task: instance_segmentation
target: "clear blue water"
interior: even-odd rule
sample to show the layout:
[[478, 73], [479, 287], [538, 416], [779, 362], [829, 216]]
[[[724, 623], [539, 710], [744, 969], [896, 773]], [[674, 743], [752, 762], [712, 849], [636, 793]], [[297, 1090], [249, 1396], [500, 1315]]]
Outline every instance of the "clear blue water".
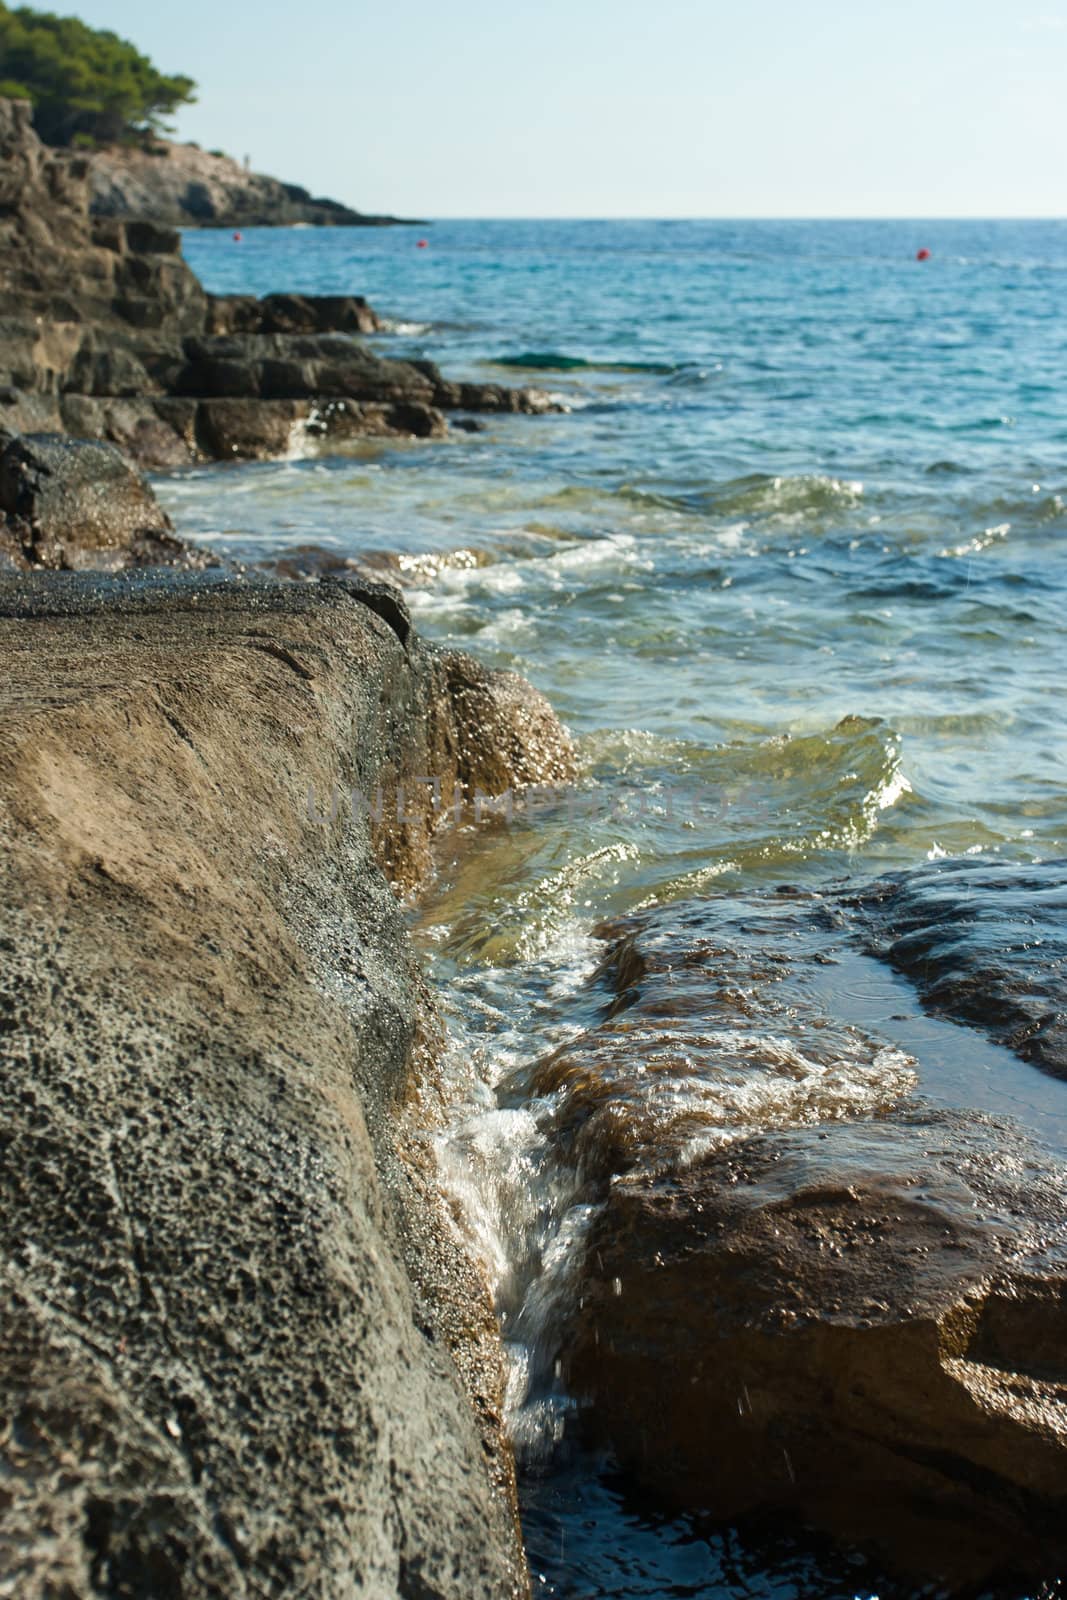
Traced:
[[[767, 883], [858, 879], [939, 856], [976, 852], [1036, 862], [1066, 852], [1067, 499], [1067, 223], [438, 222], [420, 251], [413, 230], [249, 230], [239, 244], [217, 231], [186, 235], [186, 256], [214, 291], [363, 292], [395, 328], [372, 342], [382, 353], [432, 356], [448, 373], [543, 385], [570, 407], [560, 416], [491, 419], [485, 432], [422, 445], [370, 445], [271, 464], [197, 468], [162, 481], [161, 490], [181, 529], [253, 561], [306, 542], [349, 553], [397, 552], [421, 629], [526, 674], [545, 691], [578, 737], [590, 807], [551, 806], [521, 825], [443, 841], [438, 879], [416, 912], [416, 932], [447, 996], [457, 1055], [478, 1063], [482, 1096], [574, 1025], [567, 1008], [591, 960], [590, 930], [603, 915], [705, 890], [754, 892]], [[748, 1552], [631, 1507], [597, 1478], [576, 1493], [549, 1477], [527, 1495], [531, 1553], [542, 1590], [563, 1596], [852, 1594], [832, 1564]], [[872, 983], [868, 994], [849, 990], [847, 1015], [876, 1028], [902, 1003]], [[517, 1123], [498, 1153], [502, 1172], [526, 1135]], [[916, 1043], [922, 1085], [935, 1070]], [[1012, 1110], [1028, 1096], [1014, 1078]]]
[[[412, 552], [473, 550], [480, 565], [437, 574], [423, 625], [529, 673], [587, 740], [594, 765], [697, 767], [722, 782], [724, 763], [746, 767], [767, 737], [799, 733], [809, 740], [813, 790], [764, 797], [794, 819], [783, 844], [822, 871], [828, 851], [906, 861], [931, 850], [1053, 851], [1065, 843], [1062, 638], [1067, 424], [1059, 393], [1067, 348], [1067, 223], [437, 223], [420, 251], [410, 230], [249, 231], [240, 245], [217, 231], [186, 235], [186, 253], [211, 289], [359, 291], [410, 331], [375, 341], [384, 352], [431, 354], [449, 371], [538, 381], [580, 408], [563, 417], [500, 420], [486, 434], [415, 449], [375, 449], [348, 459], [193, 472], [170, 494], [184, 522], [208, 536], [225, 533], [240, 550], [301, 539]], [[850, 767], [894, 769], [897, 760], [912, 789], [868, 829], [842, 791]], [[737, 836], [731, 820], [724, 840], [695, 840], [694, 856], [751, 871], [768, 841]], [[854, 745], [831, 734], [845, 715], [872, 722]]]

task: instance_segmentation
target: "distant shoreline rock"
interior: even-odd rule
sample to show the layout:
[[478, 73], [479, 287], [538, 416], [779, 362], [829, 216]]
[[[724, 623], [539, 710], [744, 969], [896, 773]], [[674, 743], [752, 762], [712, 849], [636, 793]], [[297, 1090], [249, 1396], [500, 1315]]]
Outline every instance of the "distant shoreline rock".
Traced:
[[364, 346], [359, 336], [381, 327], [372, 310], [360, 296], [209, 296], [182, 256], [179, 230], [152, 220], [90, 216], [90, 160], [44, 147], [32, 129], [29, 102], [0, 98], [0, 432], [62, 433], [114, 442], [145, 466], [164, 469], [203, 459], [259, 459], [286, 455], [308, 438], [394, 437], [439, 438], [448, 432], [447, 412], [535, 413], [562, 409], [543, 391], [484, 383], [450, 383], [431, 362], [387, 360]]
[[145, 220], [172, 227], [237, 228], [292, 225], [370, 227], [412, 225], [416, 219], [362, 213], [331, 199], [313, 196], [307, 189], [247, 169], [241, 162], [221, 152], [206, 152], [197, 145], [154, 140], [148, 145], [104, 147], [89, 157], [90, 212], [93, 216], [129, 220]]

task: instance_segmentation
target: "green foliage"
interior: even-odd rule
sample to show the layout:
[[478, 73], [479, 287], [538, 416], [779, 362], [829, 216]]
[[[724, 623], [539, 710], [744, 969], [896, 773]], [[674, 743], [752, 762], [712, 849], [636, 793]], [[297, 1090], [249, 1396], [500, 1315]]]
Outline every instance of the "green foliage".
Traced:
[[0, 2], [0, 95], [33, 101], [34, 124], [41, 138], [52, 144], [116, 141], [131, 134], [165, 130], [166, 120], [180, 106], [194, 100], [196, 84], [189, 77], [162, 75], [133, 45], [109, 31], [91, 29], [77, 18], [38, 12], [26, 6], [11, 10]]

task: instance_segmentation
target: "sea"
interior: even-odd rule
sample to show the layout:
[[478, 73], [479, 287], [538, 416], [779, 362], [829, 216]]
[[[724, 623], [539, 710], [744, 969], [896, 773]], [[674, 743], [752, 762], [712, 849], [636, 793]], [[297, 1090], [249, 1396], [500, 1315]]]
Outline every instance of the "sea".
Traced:
[[[547, 1107], [523, 1073], [583, 1026], [586, 985], [604, 950], [596, 932], [605, 921], [671, 901], [867, 883], [883, 873], [965, 856], [1037, 864], [1067, 854], [1067, 406], [1067, 221], [453, 221], [421, 229], [263, 229], [187, 232], [184, 254], [211, 291], [365, 294], [389, 329], [368, 341], [380, 354], [434, 359], [448, 376], [537, 385], [560, 405], [551, 415], [486, 417], [483, 430], [429, 442], [363, 442], [332, 451], [297, 433], [287, 460], [197, 466], [161, 477], [156, 487], [181, 533], [255, 566], [298, 546], [392, 561], [422, 633], [528, 677], [550, 700], [577, 740], [582, 772], [576, 793], [442, 833], [436, 879], [410, 908], [412, 929], [448, 1013], [452, 1111], [438, 1154], [497, 1297], [510, 1364], [509, 1413], [521, 1469], [524, 1521], [535, 1594], [590, 1600], [629, 1597], [801, 1600], [900, 1594], [861, 1557], [793, 1530], [734, 1528], [658, 1506], [577, 1444], [574, 1403], [542, 1378], [568, 1249], [576, 1247], [587, 1208], [546, 1154]], [[903, 982], [871, 962], [840, 979], [839, 1010], [911, 1056], [928, 1093], [965, 1104], [978, 1035], [947, 1025], [934, 1037]], [[1009, 1060], [983, 1077], [985, 1106], [1067, 1135], [1067, 1088]], [[751, 1099], [735, 1114], [760, 1121]]]

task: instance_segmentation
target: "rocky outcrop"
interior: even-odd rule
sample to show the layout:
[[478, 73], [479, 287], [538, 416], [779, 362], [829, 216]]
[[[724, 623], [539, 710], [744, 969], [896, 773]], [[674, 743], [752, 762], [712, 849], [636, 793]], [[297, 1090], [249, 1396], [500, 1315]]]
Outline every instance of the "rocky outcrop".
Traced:
[[1061, 1079], [1067, 1077], [1067, 861], [1046, 861], [1029, 866], [966, 857], [880, 878], [855, 901], [873, 953], [890, 962], [916, 986], [928, 1010], [981, 1029], [1028, 1060]]
[[[527, 763], [571, 771], [570, 744], [534, 692], [431, 650], [362, 595], [358, 582], [279, 584], [180, 574], [164, 579], [32, 575], [0, 589], [3, 962], [0, 971], [0, 1592], [23, 1600], [256, 1596], [493, 1597], [525, 1592], [490, 1300], [438, 1198], [431, 1148], [436, 1024], [393, 890], [421, 876], [437, 816], [426, 774], [477, 781], [481, 729], [469, 723], [469, 680], [520, 750], [527, 725], [546, 746]], [[384, 804], [329, 806], [329, 794], [374, 796], [382, 788]]]
[[542, 411], [552, 406], [538, 391], [448, 382], [429, 362], [388, 361], [362, 347], [357, 336], [377, 326], [372, 310], [358, 297], [210, 297], [182, 258], [178, 231], [150, 222], [90, 217], [88, 161], [45, 149], [32, 131], [28, 103], [0, 99], [0, 429], [24, 433], [52, 431], [112, 441], [147, 466], [172, 467], [200, 458], [260, 457], [284, 454], [305, 438], [389, 435], [436, 438], [447, 431], [446, 412]]
[[857, 938], [850, 907], [829, 897], [785, 892], [667, 906], [602, 931], [611, 943], [582, 1013], [600, 993], [600, 1018], [527, 1073], [550, 1150], [575, 1173], [580, 1247], [569, 1265], [557, 1351], [564, 1390], [584, 1403], [587, 1434], [659, 1497], [732, 1520], [754, 1512], [785, 1513], [844, 1540], [872, 1546], [881, 1559], [913, 1578], [955, 1589], [1018, 1577], [1054, 1578], [1067, 1560], [1067, 1174], [1053, 1156], [1017, 1128], [970, 1111], [936, 1110], [913, 1098], [915, 1064], [890, 1044], [834, 1016], [832, 977], [840, 940]]
[[209, 565], [214, 558], [180, 540], [141, 473], [112, 444], [53, 435], [0, 436], [0, 568], [74, 570], [178, 565], [193, 568]]
[[213, 334], [292, 334], [339, 333], [370, 334], [381, 331], [381, 322], [363, 296], [307, 295], [275, 293], [267, 296], [234, 295], [210, 297], [206, 332]]
[[596, 1433], [612, 1445], [624, 1466], [678, 1504], [709, 1507], [727, 1520], [758, 1510], [786, 1511], [847, 1540], [874, 1545], [898, 1570], [954, 1587], [1058, 1576], [1067, 1557], [1067, 1255], [1063, 1177], [1042, 1176], [1043, 1156], [1013, 1129], [971, 1116], [913, 1112], [878, 1121], [795, 1129], [745, 1138], [668, 1175], [617, 1183], [589, 1236], [581, 1309], [565, 1359], [570, 1383], [593, 1404]]
[[307, 190], [249, 170], [228, 155], [202, 151], [197, 145], [154, 140], [145, 145], [108, 147], [90, 157], [91, 210], [95, 216], [151, 221], [173, 227], [243, 227], [303, 224], [319, 226], [384, 226], [402, 223], [405, 219], [360, 213], [333, 200], [313, 197]]

